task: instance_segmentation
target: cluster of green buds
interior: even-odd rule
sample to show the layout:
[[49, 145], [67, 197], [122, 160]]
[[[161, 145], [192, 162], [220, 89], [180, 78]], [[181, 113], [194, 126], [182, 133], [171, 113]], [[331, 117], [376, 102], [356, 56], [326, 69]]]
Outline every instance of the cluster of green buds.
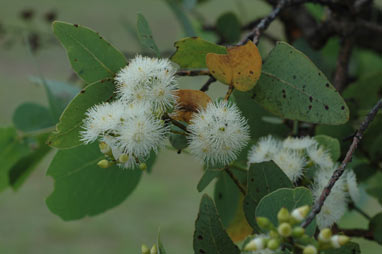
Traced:
[[141, 249], [141, 253], [144, 254], [157, 254], [159, 253], [157, 247], [155, 243], [151, 248], [152, 249], [148, 248], [145, 244], [142, 244]]
[[310, 209], [309, 206], [303, 206], [298, 208], [297, 208], [290, 212], [285, 208], [281, 208], [277, 215], [278, 225], [274, 225], [267, 217], [257, 217], [256, 220], [258, 225], [264, 233], [262, 234], [258, 234], [244, 246], [244, 251], [250, 253], [263, 253], [262, 251], [268, 250], [266, 253], [276, 253], [283, 248], [294, 250], [299, 250], [298, 253], [309, 254], [318, 254], [322, 250], [333, 248], [339, 248], [344, 245], [349, 241], [349, 237], [342, 235], [332, 235], [331, 230], [327, 228], [320, 231], [319, 235], [317, 240], [305, 233], [305, 229], [299, 225], [305, 219], [308, 214]]
[[[124, 153], [119, 156], [119, 158], [114, 158], [111, 147], [106, 143], [104, 142], [100, 142], [99, 144], [99, 148], [101, 152], [105, 155], [105, 159], [100, 160], [97, 164], [99, 167], [104, 168], [108, 168], [116, 164], [122, 164], [126, 163], [129, 159], [129, 155], [125, 154]], [[143, 171], [147, 169], [147, 164], [143, 162], [144, 163], [139, 163], [139, 168]]]

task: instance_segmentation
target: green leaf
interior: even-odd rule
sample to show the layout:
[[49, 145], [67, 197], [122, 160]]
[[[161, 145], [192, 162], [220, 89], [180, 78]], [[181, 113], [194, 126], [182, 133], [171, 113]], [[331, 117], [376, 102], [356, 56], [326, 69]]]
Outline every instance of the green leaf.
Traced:
[[196, 35], [193, 27], [191, 22], [188, 17], [186, 13], [186, 11], [180, 2], [176, 0], [165, 0], [166, 4], [167, 3], [171, 10], [175, 15], [182, 27], [186, 36], [194, 36]]
[[333, 161], [335, 162], [340, 158], [341, 154], [340, 141], [339, 143], [338, 139], [325, 135], [318, 135], [313, 138], [328, 151]]
[[201, 201], [199, 211], [198, 217], [195, 224], [195, 228], [193, 244], [194, 252], [196, 254], [204, 253], [213, 254], [239, 254], [240, 251], [236, 245], [232, 241], [224, 230], [217, 211], [213, 201], [208, 195], [204, 194]]
[[350, 144], [350, 140], [346, 141], [344, 140], [354, 134], [354, 130], [351, 124], [348, 121], [348, 123], [341, 125], [320, 125], [316, 126], [315, 131], [315, 135], [326, 135], [339, 140], [340, 141], [341, 151], [346, 152]]
[[160, 231], [158, 234], [157, 242], [158, 250], [158, 254], [165, 254], [167, 253], [161, 241], [160, 236]]
[[233, 43], [239, 40], [241, 35], [241, 24], [239, 20], [236, 15], [232, 12], [226, 12], [219, 17], [216, 22], [216, 27], [217, 31], [223, 38], [225, 42], [229, 43]]
[[125, 58], [122, 53], [117, 50], [108, 42], [103, 39], [99, 34], [92, 30], [83, 26], [63, 22], [55, 21], [53, 24], [53, 31], [57, 37], [66, 49], [73, 69], [85, 82], [91, 83], [102, 79], [111, 78], [123, 67], [127, 64]]
[[323, 251], [323, 254], [360, 254], [361, 252], [359, 244], [358, 244], [354, 242], [348, 242], [348, 243], [340, 248], [336, 249], [334, 249], [336, 248], [330, 249]]
[[22, 158], [30, 153], [30, 149], [27, 143], [22, 139], [18, 137], [15, 127], [0, 127], [0, 163], [1, 161], [0, 168], [0, 192], [9, 186], [9, 172], [13, 165], [19, 161]]
[[158, 48], [153, 38], [152, 33], [152, 32], [147, 21], [143, 15], [139, 13], [137, 16], [137, 31], [139, 40], [142, 45], [151, 51], [155, 53], [157, 57], [160, 57], [160, 53]]
[[279, 167], [275, 163], [271, 161], [272, 162], [262, 162], [264, 163], [251, 164], [248, 174], [248, 181], [247, 179], [248, 186], [247, 195], [245, 196], [243, 208], [248, 222], [256, 231], [259, 231], [259, 227], [257, 225], [255, 217], [256, 216], [255, 212], [258, 205], [261, 199], [266, 195], [280, 188], [293, 188], [293, 185], [289, 179]]
[[285, 125], [273, 124], [263, 120], [264, 116], [265, 117], [273, 116], [257, 104], [255, 102], [250, 92], [242, 92], [235, 90], [231, 97], [239, 108], [244, 116], [247, 118], [250, 129], [250, 133], [252, 141], [256, 141], [260, 137], [270, 134], [277, 136], [282, 137], [286, 136], [288, 134], [289, 130]]
[[367, 193], [377, 199], [378, 199], [379, 203], [382, 204], [382, 194], [381, 196], [382, 190], [382, 184], [381, 186], [382, 178], [382, 173], [378, 171], [378, 172], [374, 174], [374, 176], [369, 179], [366, 183], [366, 189]]
[[263, 65], [260, 79], [254, 89], [252, 95], [259, 104], [274, 114], [284, 118], [314, 123], [337, 125], [345, 123], [349, 118], [349, 109], [340, 95], [320, 70], [301, 52], [284, 42], [279, 42], [271, 52]]
[[[313, 202], [311, 192], [307, 188], [303, 187], [298, 187], [294, 189], [286, 188], [282, 188], [270, 193], [262, 198], [259, 203], [256, 209], [256, 217], [267, 217], [274, 225], [278, 225], [277, 214], [282, 207], [284, 207], [291, 211], [296, 208], [306, 205], [311, 206]], [[315, 220], [306, 228], [306, 233], [311, 236], [314, 234], [316, 225]]]
[[112, 80], [101, 80], [88, 85], [72, 100], [63, 113], [60, 118], [60, 120], [56, 127], [56, 131], [52, 133], [52, 134], [48, 141], [48, 144], [54, 147], [62, 149], [65, 148], [72, 148], [81, 145], [80, 138], [80, 130], [87, 110], [94, 105], [109, 100], [113, 97], [114, 84]]
[[181, 150], [186, 148], [188, 145], [188, 141], [185, 135], [171, 133], [169, 136], [169, 140], [171, 145], [177, 150]]
[[189, 38], [185, 38], [174, 43], [175, 48], [176, 46], [176, 52], [172, 55], [170, 59], [174, 62], [178, 64], [182, 68], [207, 68], [206, 63], [206, 55], [209, 53], [223, 54], [227, 54], [227, 51], [225, 47], [214, 44], [197, 37], [193, 37]]
[[29, 144], [31, 151], [27, 156], [23, 157], [15, 164], [12, 167], [9, 171], [9, 182], [13, 190], [18, 190], [41, 161], [49, 152], [52, 149], [45, 143], [50, 133], [43, 133], [38, 135], [31, 140]]
[[[226, 172], [222, 172], [219, 177], [215, 185], [214, 194], [214, 198], [216, 205], [218, 211], [223, 224], [226, 229], [229, 226], [237, 211], [240, 199], [241, 193], [236, 185]], [[242, 170], [231, 167], [230, 169], [237, 179], [244, 185], [246, 185], [247, 171]]]
[[382, 244], [382, 213], [379, 213], [373, 217], [369, 223], [369, 228], [370, 230], [373, 234], [374, 239], [380, 244]]
[[80, 219], [86, 216], [93, 216], [104, 212], [118, 205], [128, 197], [136, 187], [141, 177], [141, 172], [139, 169], [133, 170], [128, 170], [115, 166], [105, 169], [97, 166], [97, 162], [105, 157], [99, 150], [97, 142], [90, 145], [82, 146], [68, 150], [61, 150], [57, 152], [48, 169], [47, 174], [55, 180], [53, 193], [47, 198], [46, 202], [49, 209], [64, 220], [73, 220]]
[[200, 192], [201, 192], [209, 185], [212, 180], [221, 175], [222, 171], [223, 170], [215, 169], [206, 169], [202, 177], [199, 181], [197, 186], [197, 190]]
[[27, 102], [22, 104], [17, 107], [13, 115], [12, 119], [14, 124], [16, 128], [24, 132], [29, 132], [38, 130], [54, 126], [55, 122], [53, 118], [50, 110], [44, 106], [34, 103]]

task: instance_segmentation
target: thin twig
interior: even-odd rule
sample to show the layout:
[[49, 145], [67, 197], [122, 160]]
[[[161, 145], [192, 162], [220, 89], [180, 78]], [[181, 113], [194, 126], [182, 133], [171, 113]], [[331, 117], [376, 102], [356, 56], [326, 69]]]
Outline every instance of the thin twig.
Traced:
[[332, 228], [332, 230], [334, 234], [341, 233], [345, 234], [346, 236], [353, 237], [359, 237], [364, 238], [370, 240], [375, 240], [374, 237], [373, 232], [369, 230], [365, 229], [347, 229], [339, 228], [337, 224], [334, 224]]
[[234, 86], [230, 85], [229, 85], [229, 87], [225, 96], [225, 99], [227, 102], [230, 97], [234, 89]]
[[180, 70], [176, 72], [176, 75], [181, 76], [197, 76], [206, 75], [210, 75], [210, 74], [209, 70], [201, 69], [203, 70]]
[[229, 168], [227, 165], [225, 168], [224, 166], [224, 170], [234, 182], [237, 186], [241, 192], [244, 196], [247, 194], [247, 190], [246, 189], [237, 178]]
[[208, 80], [206, 82], [200, 89], [200, 91], [204, 92], [208, 91], [210, 85], [216, 81], [216, 79], [212, 76], [210, 76]]
[[361, 215], [366, 219], [369, 221], [371, 220], [371, 217], [365, 212], [360, 208], [353, 203], [350, 203], [349, 206], [349, 208], [357, 212]]
[[339, 54], [337, 60], [336, 70], [334, 80], [334, 84], [337, 90], [340, 92], [344, 89], [347, 83], [348, 77], [348, 72], [350, 60], [352, 54], [353, 44], [353, 38], [349, 37], [343, 39], [342, 46], [340, 49]]
[[338, 180], [344, 172], [347, 165], [351, 160], [354, 153], [357, 147], [363, 136], [363, 134], [369, 125], [373, 120], [378, 112], [382, 107], [382, 99], [380, 99], [368, 114], [362, 123], [360, 127], [354, 137], [353, 141], [348, 150], [344, 159], [341, 164], [334, 172], [326, 187], [323, 190], [319, 198], [316, 200], [310, 213], [302, 224], [301, 226], [305, 228], [312, 222], [316, 215], [320, 212], [323, 205], [326, 199], [330, 193], [333, 187]]
[[189, 133], [189, 131], [188, 131], [186, 126], [180, 122], [179, 122], [176, 120], [172, 118], [167, 114], [166, 114], [162, 117], [166, 122], [166, 120], [171, 122], [174, 125], [185, 131], [187, 133]]

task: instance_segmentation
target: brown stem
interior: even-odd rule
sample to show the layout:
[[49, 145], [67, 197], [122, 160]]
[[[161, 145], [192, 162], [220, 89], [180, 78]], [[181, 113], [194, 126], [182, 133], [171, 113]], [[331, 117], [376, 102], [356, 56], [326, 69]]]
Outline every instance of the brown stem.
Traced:
[[204, 92], [208, 91], [210, 85], [216, 81], [216, 79], [212, 76], [210, 76], [208, 80], [206, 82], [200, 89], [200, 91]]
[[353, 47], [353, 38], [349, 37], [343, 39], [342, 47], [340, 49], [338, 57], [337, 62], [336, 70], [334, 80], [334, 84], [336, 88], [339, 92], [342, 92], [345, 87], [347, 83], [348, 77], [348, 73], [349, 65]]
[[210, 75], [210, 74], [209, 70], [206, 70], [202, 69], [200, 70], [180, 70], [176, 72], [176, 75], [181, 76], [197, 76], [206, 75]]
[[179, 122], [176, 120], [172, 118], [167, 114], [166, 114], [162, 117], [166, 122], [166, 120], [171, 122], [174, 125], [185, 131], [187, 133], [189, 133], [189, 131], [188, 131], [186, 126], [180, 122]]
[[229, 168], [227, 165], [225, 168], [224, 166], [224, 170], [234, 182], [237, 186], [241, 192], [244, 196], [247, 194], [247, 190], [246, 189], [237, 178]]
[[227, 102], [230, 97], [234, 89], [234, 86], [230, 85], [225, 96], [225, 99]]
[[353, 141], [348, 150], [344, 159], [341, 164], [334, 172], [327, 185], [323, 190], [319, 198], [316, 200], [310, 213], [302, 224], [301, 226], [305, 228], [312, 222], [315, 217], [320, 211], [326, 199], [329, 195], [333, 187], [338, 180], [344, 172], [347, 165], [351, 160], [354, 153], [357, 147], [363, 136], [363, 134], [369, 125], [373, 120], [378, 112], [382, 107], [382, 99], [380, 99], [368, 114], [364, 120], [354, 136]]
[[332, 228], [332, 230], [334, 234], [341, 233], [345, 234], [346, 236], [353, 237], [359, 237], [364, 238], [370, 240], [375, 240], [373, 234], [374, 233], [369, 230], [365, 229], [345, 229], [339, 228], [337, 224], [334, 224]]

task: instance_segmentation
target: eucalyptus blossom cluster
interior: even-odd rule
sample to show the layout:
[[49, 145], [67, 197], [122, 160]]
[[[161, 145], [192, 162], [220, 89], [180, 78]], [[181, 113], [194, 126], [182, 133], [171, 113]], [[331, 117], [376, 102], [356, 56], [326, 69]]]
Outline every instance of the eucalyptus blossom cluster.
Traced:
[[[329, 152], [313, 138], [309, 137], [295, 138], [289, 137], [282, 141], [271, 136], [267, 136], [259, 139], [256, 145], [252, 147], [248, 155], [248, 159], [249, 163], [257, 163], [267, 161], [274, 161], [292, 182], [296, 183], [300, 180], [307, 180], [313, 183], [309, 185], [314, 199], [318, 199], [329, 181], [333, 173], [338, 167], [338, 163], [333, 162]], [[317, 224], [320, 229], [329, 227], [343, 216], [347, 209], [347, 205], [349, 201], [356, 202], [359, 198], [359, 191], [355, 174], [351, 169], [347, 169], [344, 175], [337, 181], [326, 200], [320, 212], [317, 216]]]
[[[116, 88], [116, 99], [111, 102], [105, 102], [94, 106], [87, 111], [81, 134], [81, 139], [85, 144], [97, 141], [99, 142], [101, 152], [106, 155], [106, 159], [99, 161], [98, 166], [106, 168], [114, 164], [126, 168], [134, 168], [138, 166], [144, 170], [146, 166], [145, 162], [152, 151], [157, 152], [164, 143], [171, 130], [170, 119], [178, 109], [178, 98], [176, 94], [178, 87], [175, 77], [176, 69], [168, 59], [160, 59], [137, 56], [125, 67], [118, 72], [115, 78]], [[187, 136], [187, 144], [191, 153], [209, 165], [218, 165], [225, 166], [236, 159], [241, 149], [249, 142], [249, 128], [247, 122], [235, 104], [226, 100], [218, 100], [210, 103], [205, 107], [198, 108], [187, 126], [185, 125], [183, 135]]]
[[175, 91], [178, 85], [174, 76], [176, 69], [168, 59], [160, 59], [137, 56], [125, 67], [118, 72], [115, 78], [116, 88], [116, 100], [96, 105], [89, 109], [86, 114], [81, 135], [81, 140], [85, 143], [90, 143], [98, 140], [99, 142], [101, 151], [107, 156], [107, 159], [100, 161], [98, 166], [107, 167], [114, 163], [125, 168], [134, 168], [139, 165], [142, 169], [146, 168], [144, 162], [148, 157], [152, 151], [157, 152], [159, 148], [163, 145], [169, 132], [169, 126], [162, 120], [162, 116], [167, 112], [173, 110], [176, 104], [176, 98]]
[[[275, 225], [266, 217], [257, 217], [256, 221], [262, 232], [249, 237], [243, 247], [243, 253], [254, 254], [265, 254], [282, 253], [283, 248], [290, 248], [294, 253], [313, 254], [318, 254], [322, 250], [334, 248], [339, 248], [347, 243], [351, 239], [344, 235], [333, 235], [331, 230], [327, 228], [322, 229], [319, 233], [317, 239], [307, 234], [304, 228], [299, 225], [305, 219], [308, 214], [310, 209], [309, 206], [302, 206], [290, 211], [284, 207], [280, 209], [277, 215], [277, 225]], [[298, 248], [299, 252], [295, 252]]]

